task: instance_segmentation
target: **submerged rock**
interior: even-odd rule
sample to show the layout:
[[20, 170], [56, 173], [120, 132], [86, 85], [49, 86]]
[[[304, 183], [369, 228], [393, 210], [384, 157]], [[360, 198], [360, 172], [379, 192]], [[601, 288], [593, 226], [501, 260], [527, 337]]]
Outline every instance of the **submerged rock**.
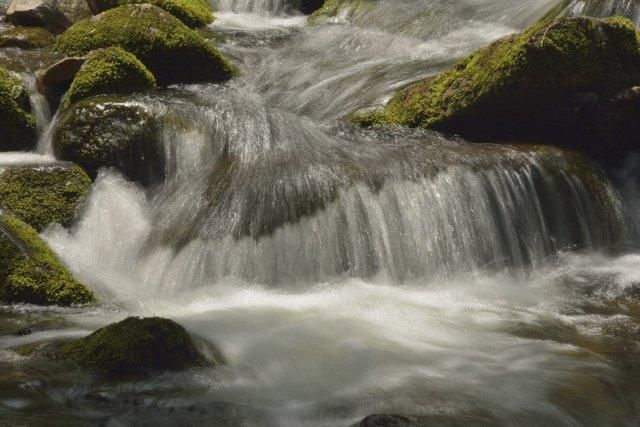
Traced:
[[39, 231], [51, 223], [59, 223], [65, 226], [71, 225], [79, 205], [83, 200], [91, 185], [91, 180], [79, 166], [68, 163], [56, 163], [49, 165], [23, 166], [12, 166], [4, 167], [0, 164], [0, 208], [9, 212]]
[[85, 369], [100, 375], [116, 378], [142, 377], [155, 372], [184, 370], [189, 368], [216, 365], [221, 361], [208, 359], [200, 353], [189, 334], [182, 326], [171, 320], [157, 317], [147, 318], [130, 317], [122, 321], [109, 325], [80, 340], [66, 345], [52, 356], [56, 359], [70, 361]]
[[62, 32], [74, 23], [80, 20], [90, 17], [91, 13], [85, 0], [13, 0], [10, 4], [6, 12], [6, 19], [15, 25], [32, 26], [43, 27], [56, 34]]
[[65, 306], [87, 304], [95, 301], [93, 293], [74, 278], [70, 272], [62, 265], [55, 254], [49, 247], [38, 235], [35, 229], [12, 215], [0, 212], [0, 300], [6, 303], [29, 303], [43, 305], [60, 305]]
[[58, 157], [79, 164], [94, 178], [99, 169], [105, 167], [114, 167], [130, 178], [145, 184], [151, 184], [160, 180], [164, 173], [164, 157], [160, 141], [159, 126], [154, 117], [140, 105], [110, 98], [101, 97], [78, 102], [71, 107], [61, 116], [53, 133], [53, 145]]
[[212, 23], [214, 19], [212, 9], [208, 2], [204, 0], [153, 0], [149, 1], [139, 0], [88, 0], [89, 7], [94, 14], [98, 14], [107, 10], [126, 4], [137, 4], [148, 3], [157, 6], [181, 20], [184, 24], [192, 28], [200, 28]]
[[28, 150], [34, 146], [36, 139], [35, 121], [30, 111], [31, 111], [28, 94], [20, 78], [0, 66], [0, 118], [0, 151], [11, 151]]
[[32, 49], [46, 47], [54, 44], [56, 39], [54, 35], [44, 28], [32, 27], [16, 27], [0, 33], [0, 48], [9, 47], [15, 47], [23, 49]]
[[132, 53], [149, 68], [161, 84], [175, 83], [214, 82], [229, 80], [236, 72], [235, 67], [215, 48], [194, 31], [190, 29], [179, 20], [158, 7], [148, 4], [140, 5], [130, 4], [111, 9], [92, 18], [76, 24], [59, 37], [56, 48], [59, 52], [69, 55], [82, 55], [96, 49], [112, 46], [118, 46]]
[[63, 106], [65, 108], [71, 104], [83, 99], [98, 95], [115, 94], [126, 94], [134, 92], [139, 92], [156, 88], [155, 77], [149, 71], [134, 55], [118, 47], [110, 47], [94, 51], [88, 55], [86, 61], [77, 73], [67, 93]]
[[612, 150], [623, 150], [635, 145], [640, 127], [640, 97], [630, 88], [640, 84], [640, 36], [631, 21], [615, 17], [603, 20], [588, 18], [570, 18], [551, 23], [544, 21], [522, 34], [507, 37], [461, 61], [448, 71], [438, 76], [429, 78], [398, 93], [382, 111], [356, 116], [354, 122], [360, 125], [398, 125], [429, 128], [461, 135], [471, 140], [542, 141], [581, 149], [598, 156], [612, 156]]

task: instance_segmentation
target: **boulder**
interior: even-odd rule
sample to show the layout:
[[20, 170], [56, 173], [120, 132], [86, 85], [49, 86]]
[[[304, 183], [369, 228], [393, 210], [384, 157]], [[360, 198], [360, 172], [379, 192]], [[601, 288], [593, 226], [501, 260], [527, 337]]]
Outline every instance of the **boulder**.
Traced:
[[59, 223], [65, 226], [71, 226], [79, 206], [84, 199], [91, 185], [91, 180], [81, 168], [71, 163], [54, 163], [41, 165], [25, 166], [4, 166], [0, 164], [0, 208], [10, 213], [39, 231], [43, 230], [49, 223]]
[[143, 0], [88, 0], [89, 7], [94, 14], [98, 14], [107, 10], [126, 4], [138, 4], [149, 3], [157, 6], [181, 20], [184, 24], [192, 28], [200, 28], [212, 23], [214, 19], [211, 7], [206, 0], [151, 0], [147, 1]]
[[0, 68], [0, 116], [2, 119], [0, 122], [0, 151], [15, 151], [31, 149], [35, 145], [36, 139], [36, 132], [35, 121], [31, 113], [31, 109], [28, 94], [20, 78], [16, 75], [1, 67]]
[[364, 126], [379, 125], [398, 125], [429, 128], [459, 135], [471, 140], [541, 142], [582, 150], [606, 162], [612, 161], [622, 152], [635, 146], [640, 128], [640, 100], [634, 87], [640, 85], [640, 36], [632, 22], [624, 18], [614, 17], [602, 20], [591, 18], [569, 18], [552, 22], [544, 21], [522, 34], [506, 37], [468, 57], [443, 74], [426, 79], [398, 93], [382, 111], [355, 116], [353, 123]]
[[139, 5], [131, 4], [108, 10], [90, 19], [78, 22], [58, 38], [56, 50], [67, 55], [83, 55], [93, 50], [106, 47], [117, 46], [134, 54], [154, 75], [160, 84], [177, 83], [214, 82], [226, 81], [236, 73], [236, 69], [221, 53], [194, 31], [190, 29], [179, 20], [158, 7], [148, 4]]
[[320, 8], [315, 8], [315, 1], [309, 1], [307, 6], [304, 6], [308, 3], [303, 0], [301, 6], [302, 11], [304, 7], [312, 13], [309, 18], [308, 23], [312, 25], [329, 20], [338, 16], [347, 16], [370, 5], [372, 0], [325, 0], [322, 4]]
[[171, 320], [157, 317], [147, 318], [130, 317], [122, 321], [109, 325], [80, 340], [65, 345], [52, 356], [56, 359], [72, 362], [82, 368], [102, 376], [117, 379], [143, 377], [153, 373], [169, 371], [179, 371], [195, 367], [214, 366], [221, 361], [207, 359], [198, 349], [191, 337], [182, 326]]
[[72, 276], [49, 247], [38, 235], [35, 229], [14, 216], [0, 212], [0, 301], [7, 303], [28, 303], [42, 305], [59, 305], [66, 306], [87, 304], [94, 302], [95, 298], [92, 292]]
[[34, 27], [16, 27], [0, 33], [0, 48], [11, 47], [15, 47], [23, 49], [32, 49], [46, 47], [54, 44], [56, 39], [54, 35], [44, 28]]
[[129, 53], [118, 47], [110, 47], [94, 51], [88, 55], [86, 61], [76, 75], [67, 93], [63, 106], [64, 109], [71, 104], [83, 99], [98, 95], [115, 94], [126, 94], [154, 89], [156, 85], [155, 78], [149, 71], [133, 54]]
[[324, 0], [299, 0], [298, 8], [300, 12], [307, 15], [311, 14], [321, 8], [325, 2]]
[[160, 130], [155, 118], [142, 106], [115, 98], [98, 97], [76, 103], [63, 113], [53, 133], [53, 143], [56, 154], [59, 158], [77, 163], [95, 177], [99, 169], [105, 167], [115, 167], [127, 176], [144, 184], [152, 184], [162, 179], [164, 171], [164, 159], [163, 148], [160, 141]]
[[90, 17], [91, 13], [85, 0], [12, 0], [6, 12], [6, 19], [15, 25], [43, 27], [56, 34], [60, 33], [77, 21]]
[[38, 84], [43, 87], [53, 87], [66, 86], [65, 91], [70, 84], [79, 70], [86, 60], [86, 57], [82, 56], [75, 57], [66, 57], [56, 62], [44, 69], [39, 71], [37, 75]]

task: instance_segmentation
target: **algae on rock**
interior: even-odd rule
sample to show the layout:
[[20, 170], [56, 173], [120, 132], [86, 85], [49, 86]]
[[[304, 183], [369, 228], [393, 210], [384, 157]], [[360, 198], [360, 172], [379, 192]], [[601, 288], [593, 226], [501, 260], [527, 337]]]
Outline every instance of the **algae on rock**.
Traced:
[[36, 132], [35, 121], [32, 114], [28, 94], [22, 82], [18, 76], [5, 69], [0, 66], [0, 118], [0, 151], [14, 151], [27, 150], [33, 147], [36, 141]]
[[7, 303], [27, 303], [43, 305], [59, 305], [63, 306], [82, 305], [94, 302], [95, 298], [92, 292], [86, 287], [75, 279], [69, 271], [64, 267], [55, 254], [32, 227], [15, 217], [0, 211], [0, 301]]
[[213, 22], [214, 18], [211, 7], [206, 0], [153, 0], [149, 1], [141, 0], [88, 0], [88, 4], [93, 13], [97, 14], [113, 8], [127, 4], [136, 4], [149, 3], [157, 6], [181, 20], [184, 24], [192, 28], [198, 28], [203, 27]]

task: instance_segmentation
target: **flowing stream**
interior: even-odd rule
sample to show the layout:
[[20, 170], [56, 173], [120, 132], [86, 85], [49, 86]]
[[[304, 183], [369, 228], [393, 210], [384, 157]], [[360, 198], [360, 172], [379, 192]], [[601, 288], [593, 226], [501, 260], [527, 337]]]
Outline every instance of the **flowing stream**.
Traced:
[[[52, 225], [42, 234], [72, 271], [99, 294], [99, 308], [73, 309], [0, 306], [0, 333], [30, 326], [33, 334], [0, 336], [0, 424], [93, 425], [181, 425], [350, 426], [372, 413], [393, 413], [419, 417], [436, 425], [637, 425], [639, 394], [640, 264], [635, 225], [640, 222], [640, 201], [633, 157], [612, 183], [596, 164], [578, 154], [543, 146], [474, 144], [422, 130], [355, 130], [342, 121], [353, 111], [383, 104], [397, 89], [447, 68], [460, 58], [502, 36], [528, 28], [557, 3], [552, 0], [377, 0], [365, 9], [342, 13], [325, 23], [309, 27], [292, 2], [281, 0], [218, 0], [218, 18], [210, 29], [219, 34], [217, 44], [244, 72], [228, 84], [175, 86], [151, 95], [105, 101], [140, 105], [162, 122], [165, 178], [146, 189], [111, 170], [100, 171], [78, 224], [71, 229]], [[218, 346], [228, 363], [219, 369], [198, 369], [137, 382], [100, 383], [82, 373], [58, 372], [43, 361], [22, 356], [11, 349], [56, 338], [78, 337], [129, 315], [157, 315], [171, 318]], [[51, 162], [48, 138], [57, 119], [34, 94], [40, 138], [38, 154], [1, 154], [0, 164]], [[588, 13], [605, 14], [627, 2], [607, 2]]]

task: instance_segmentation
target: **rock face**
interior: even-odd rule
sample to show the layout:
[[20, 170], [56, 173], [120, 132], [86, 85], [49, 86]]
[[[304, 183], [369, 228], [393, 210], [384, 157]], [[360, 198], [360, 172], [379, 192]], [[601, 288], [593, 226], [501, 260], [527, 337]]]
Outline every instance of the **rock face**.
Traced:
[[93, 293], [87, 288], [76, 280], [71, 274], [60, 262], [54, 253], [32, 227], [13, 216], [5, 213], [0, 213], [0, 300], [6, 303], [29, 303], [43, 305], [61, 305], [66, 306], [87, 304], [94, 301]]
[[181, 20], [184, 24], [192, 28], [198, 28], [203, 27], [214, 21], [212, 10], [208, 2], [204, 0], [153, 0], [149, 1], [139, 0], [88, 0], [88, 6], [94, 14], [98, 14], [107, 10], [126, 4], [138, 4], [149, 3], [157, 6]]
[[39, 231], [45, 228], [49, 223], [59, 223], [65, 226], [71, 226], [79, 205], [83, 200], [91, 185], [91, 180], [81, 168], [70, 163], [57, 163], [49, 165], [0, 167], [0, 209], [9, 212]]
[[208, 360], [199, 352], [190, 336], [182, 326], [170, 320], [156, 317], [152, 318], [130, 317], [120, 322], [109, 325], [78, 341], [66, 345], [55, 354], [53, 358], [73, 362], [82, 368], [104, 376], [119, 378], [142, 377], [155, 372], [184, 370], [189, 368], [214, 365], [215, 361]]
[[324, 0], [300, 0], [299, 2], [298, 9], [304, 14], [310, 14], [316, 11], [322, 7], [325, 2]]
[[0, 122], [0, 151], [12, 151], [27, 150], [33, 147], [36, 141], [35, 121], [31, 113], [31, 109], [27, 92], [20, 79], [15, 75], [0, 66], [0, 116], [2, 119]]
[[537, 141], [581, 149], [600, 158], [610, 156], [635, 144], [640, 126], [640, 99], [634, 86], [640, 85], [640, 36], [632, 23], [624, 18], [614, 17], [609, 19], [575, 18], [538, 24], [523, 34], [507, 37], [463, 60], [443, 74], [425, 80], [398, 93], [383, 111], [356, 117], [354, 122], [361, 125], [398, 125], [429, 128], [461, 135], [471, 140], [492, 141]]
[[58, 157], [78, 164], [94, 176], [101, 167], [115, 167], [127, 176], [144, 184], [151, 184], [160, 180], [164, 171], [164, 158], [160, 142], [159, 127], [154, 118], [143, 107], [126, 102], [120, 102], [113, 98], [93, 98], [78, 103], [69, 108], [60, 119], [53, 135], [54, 148]]
[[52, 32], [57, 34], [62, 32], [74, 23], [80, 20], [90, 17], [91, 13], [85, 0], [12, 0], [6, 12], [6, 19], [15, 25], [32, 26], [42, 27]]
[[117, 46], [135, 55], [154, 75], [159, 83], [164, 84], [174, 83], [213, 82], [229, 80], [236, 72], [235, 67], [229, 63], [225, 57], [194, 31], [190, 29], [179, 20], [158, 7], [147, 4], [141, 5], [131, 4], [111, 9], [90, 19], [77, 23], [60, 36], [56, 45], [56, 50], [67, 55], [83, 55], [93, 50], [106, 47]]
[[93, 96], [104, 94], [126, 94], [134, 92], [139, 92], [155, 88], [156, 84], [154, 76], [148, 70], [133, 54], [129, 53], [118, 47], [111, 47], [94, 51], [87, 56], [87, 60], [77, 73], [70, 87], [63, 105], [64, 108], [80, 100]]
[[23, 49], [32, 49], [45, 47], [55, 44], [55, 36], [45, 29], [36, 27], [15, 27], [0, 34], [0, 48], [7, 47], [15, 47]]

